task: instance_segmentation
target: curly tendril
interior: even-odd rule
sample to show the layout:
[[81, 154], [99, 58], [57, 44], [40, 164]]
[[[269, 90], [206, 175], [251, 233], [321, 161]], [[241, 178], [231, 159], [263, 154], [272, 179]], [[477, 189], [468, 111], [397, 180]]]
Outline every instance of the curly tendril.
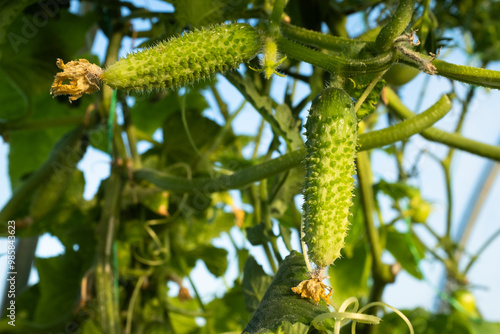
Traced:
[[[410, 334], [414, 334], [413, 326], [407, 317], [399, 310], [383, 302], [374, 302], [370, 303], [358, 310], [359, 306], [359, 302], [357, 298], [351, 297], [344, 301], [338, 309], [338, 311], [322, 314], [316, 317], [312, 321], [312, 325], [319, 330], [329, 330], [323, 323], [326, 319], [335, 318], [334, 329], [334, 334], [338, 334], [343, 326], [352, 321], [351, 333], [356, 334], [356, 323], [372, 324], [375, 325], [380, 323], [381, 318], [372, 315], [362, 314], [369, 308], [377, 306], [383, 306], [392, 309], [397, 315], [401, 317], [408, 326]], [[345, 311], [350, 307], [349, 311]]]

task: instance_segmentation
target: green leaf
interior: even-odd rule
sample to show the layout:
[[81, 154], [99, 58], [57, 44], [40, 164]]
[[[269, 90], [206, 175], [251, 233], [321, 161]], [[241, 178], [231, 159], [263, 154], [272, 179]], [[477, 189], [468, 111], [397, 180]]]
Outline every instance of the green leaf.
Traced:
[[300, 134], [301, 125], [301, 121], [294, 117], [289, 106], [285, 104], [280, 104], [276, 109], [276, 115], [275, 117], [280, 127], [286, 134], [285, 139], [290, 145], [294, 149], [299, 149], [304, 147], [304, 143], [302, 138]]
[[329, 267], [330, 282], [333, 289], [333, 294], [332, 299], [336, 305], [341, 305], [348, 297], [355, 297], [359, 299], [368, 295], [369, 291], [368, 280], [370, 276], [372, 259], [366, 244], [361, 242], [353, 249], [353, 253], [351, 258], [343, 257], [336, 260], [334, 264]]
[[296, 323], [292, 325], [292, 324], [286, 322], [281, 325], [276, 332], [278, 334], [307, 334], [309, 330], [310, 327], [301, 323]]
[[[172, 162], [185, 162], [192, 164], [198, 160], [201, 159], [199, 155], [194, 149], [189, 141], [180, 113], [174, 113], [164, 121], [163, 127], [164, 145], [163, 143], [164, 153], [168, 155]], [[200, 115], [199, 111], [186, 110], [186, 118], [187, 126], [197, 149], [201, 152], [210, 147], [220, 130], [220, 126], [214, 121]]]
[[237, 331], [240, 332], [247, 322], [251, 315], [246, 311], [244, 298], [241, 285], [237, 282], [235, 282], [233, 287], [220, 299], [215, 299], [206, 306], [208, 311], [212, 314], [211, 318], [207, 319], [207, 326], [212, 326], [212, 333], [221, 333], [233, 331]]
[[264, 224], [260, 223], [250, 228], [246, 228], [247, 236], [247, 240], [254, 246], [256, 246], [264, 244], [269, 241], [266, 235], [266, 228]]
[[85, 182], [83, 173], [78, 170], [72, 173], [64, 186], [64, 190], [58, 202], [54, 206], [50, 214], [39, 220], [33, 226], [32, 232], [41, 234], [48, 232], [55, 236], [59, 239], [66, 249], [72, 249], [74, 245], [78, 245], [80, 251], [90, 257], [95, 250], [95, 243], [96, 237], [94, 229], [96, 225], [94, 217], [88, 212], [90, 203], [83, 199], [83, 194]]
[[[19, 119], [16, 125], [22, 129], [23, 121], [33, 121], [54, 119], [79, 115], [83, 116], [91, 99], [70, 107], [68, 103], [61, 103], [51, 98], [48, 91], [57, 69], [55, 61], [58, 57], [67, 60], [73, 58], [77, 52], [85, 46], [85, 36], [93, 21], [91, 16], [81, 17], [70, 13], [64, 9], [57, 11], [57, 17], [47, 18], [47, 23], [41, 26], [35, 26], [33, 22], [37, 14], [44, 13], [41, 9], [33, 15], [25, 14], [19, 16], [8, 29], [7, 39], [17, 38], [16, 42], [10, 41], [9, 47], [4, 48], [4, 53], [0, 61], [1, 82], [0, 87], [5, 89], [0, 90], [0, 101], [3, 107], [0, 113], [0, 118], [9, 120]], [[39, 130], [13, 131], [10, 135], [9, 172], [13, 189], [17, 187], [22, 177], [40, 166], [43, 162], [54, 144], [70, 127], [61, 127], [43, 128]], [[25, 31], [31, 31], [33, 36], [27, 38]]]
[[292, 324], [299, 322], [308, 324], [318, 315], [328, 312], [327, 305], [323, 302], [316, 306], [313, 301], [304, 299], [292, 291], [291, 288], [296, 286], [303, 280], [308, 279], [306, 266], [302, 254], [292, 251], [282, 262], [278, 271], [252, 318], [243, 331], [252, 334], [264, 333], [267, 331], [275, 331], [284, 322], [288, 322]]
[[88, 319], [82, 324], [81, 329], [81, 334], [102, 334], [102, 332], [99, 324], [96, 319]]
[[[13, 190], [17, 187], [25, 176], [40, 167], [46, 160], [57, 141], [67, 132], [73, 127], [71, 126], [63, 126], [61, 127], [49, 127], [44, 129], [30, 130], [18, 130], [10, 132], [9, 169], [9, 173]], [[31, 114], [30, 121], [44, 121], [73, 116], [83, 116], [88, 105], [82, 103], [79, 107], [70, 108], [65, 104], [59, 103], [47, 94], [35, 99]], [[77, 155], [73, 147], [64, 148], [66, 156], [65, 159], [74, 163]]]
[[[296, 207], [294, 199], [296, 195], [301, 194], [304, 180], [304, 168], [292, 168], [286, 175], [286, 180], [281, 185], [283, 175], [278, 175], [275, 179], [275, 185], [273, 185], [272, 192], [277, 192], [276, 193], [271, 204], [271, 217], [282, 220], [283, 215], [287, 214], [290, 205], [291, 206], [290, 210], [296, 210]], [[283, 219], [283, 222], [288, 224], [292, 223], [292, 225], [285, 225], [291, 227], [298, 227], [293, 218], [292, 221], [287, 221], [287, 219]], [[289, 211], [288, 214], [292, 214], [294, 211]], [[277, 186], [281, 187], [276, 191]]]
[[217, 0], [173, 0], [172, 2], [175, 7], [175, 17], [183, 24], [190, 24], [196, 27], [200, 27], [223, 21], [222, 14], [224, 5], [221, 1]]
[[470, 324], [472, 329], [472, 333], [477, 334], [496, 334], [500, 333], [500, 323], [493, 323], [482, 321], [483, 322], [472, 321], [471, 319]]
[[417, 195], [419, 195], [419, 189], [407, 184], [398, 182], [393, 182], [395, 183], [384, 181], [386, 180], [381, 179], [378, 183], [373, 186], [376, 193], [381, 192], [387, 195], [395, 200], [399, 200], [403, 198], [412, 198]]
[[[60, 158], [52, 162], [51, 171], [47, 178], [40, 183], [33, 196], [30, 208], [30, 213], [34, 220], [37, 221], [47, 215], [51, 210], [60, 206], [62, 194], [65, 194], [64, 202], [78, 201], [82, 199], [84, 187], [84, 178], [82, 173], [76, 169], [78, 163], [83, 156], [86, 150], [86, 145], [79, 140], [71, 147], [66, 147], [64, 152], [59, 153]], [[68, 190], [68, 185], [75, 186], [76, 189], [70, 188]]]
[[242, 288], [244, 295], [245, 301], [245, 305], [248, 312], [252, 313], [258, 308], [259, 304], [263, 297], [272, 280], [272, 278], [267, 275], [262, 268], [256, 261], [252, 256], [249, 256], [244, 268], [244, 274], [243, 279]]
[[12, 83], [6, 72], [0, 67], [0, 103], [2, 107], [0, 110], [0, 121], [7, 121], [15, 119], [21, 117], [25, 114], [27, 107], [24, 93], [18, 89]]
[[264, 120], [266, 120], [270, 125], [275, 133], [287, 139], [287, 133], [281, 128], [279, 123], [273, 115], [272, 110], [272, 101], [270, 97], [266, 95], [261, 95], [252, 81], [250, 77], [244, 77], [237, 72], [230, 72], [225, 75], [229, 82], [235, 86], [248, 102], [257, 110]]
[[[140, 96], [136, 96], [136, 100], [132, 108], [131, 107], [132, 118], [137, 129], [150, 136], [158, 129], [165, 120], [173, 114], [176, 113], [180, 115], [181, 108], [181, 104], [183, 97], [178, 95], [178, 92], [174, 91], [169, 91], [166, 95], [160, 94], [154, 95], [148, 98], [142, 95]], [[203, 95], [197, 90], [190, 89], [185, 98], [186, 106], [186, 111], [193, 111], [199, 114], [208, 107], [208, 105]], [[168, 140], [171, 136], [169, 133], [169, 136], [164, 139]]]
[[[182, 314], [182, 312], [176, 313], [170, 312], [169, 317], [171, 324], [176, 333], [182, 333], [191, 334], [200, 333], [200, 327], [196, 324], [195, 317], [188, 314]], [[155, 322], [150, 323], [146, 332], [152, 334], [169, 333], [168, 328], [163, 322], [165, 322], [164, 309], [158, 305], [158, 317], [152, 317], [149, 319]], [[195, 312], [199, 312], [199, 305], [197, 301], [193, 299], [184, 301], [180, 301], [180, 298], [169, 298], [167, 303], [177, 309]], [[155, 331], [152, 331], [153, 327], [155, 327]]]
[[[7, 36], [7, 42], [10, 46], [3, 48], [4, 52], [0, 62], [0, 66], [8, 75], [12, 83], [29, 98], [39, 95], [49, 95], [48, 89], [57, 69], [55, 62], [57, 58], [62, 58], [65, 62], [73, 59], [76, 55], [85, 45], [86, 34], [94, 22], [93, 14], [83, 17], [69, 13], [66, 9], [58, 8], [59, 10], [50, 17], [40, 8], [35, 8], [35, 12], [31, 14], [23, 14], [18, 16], [8, 29]], [[40, 20], [41, 13], [46, 14], [47, 22], [40, 26], [36, 26], [36, 20]]]
[[[359, 120], [361, 120], [375, 111], [378, 102], [380, 98], [381, 92], [385, 85], [385, 81], [380, 79], [368, 95], [363, 103], [356, 113]], [[377, 74], [375, 75], [369, 75], [359, 76], [354, 78], [350, 78], [344, 88], [350, 96], [357, 100], [360, 98], [368, 86]]]
[[40, 296], [40, 288], [39, 283], [37, 283], [28, 287], [19, 294], [16, 298], [16, 320], [21, 322], [29, 319], [33, 319], [38, 303]]
[[235, 218], [233, 213], [224, 212], [222, 209], [213, 209], [204, 217], [192, 217], [192, 226], [186, 226], [186, 223], [179, 227], [180, 234], [184, 228], [185, 232], [184, 248], [193, 249], [203, 244], [209, 244], [213, 238], [218, 237], [223, 232], [228, 232], [231, 228], [235, 226]]
[[419, 267], [419, 261], [424, 258], [425, 253], [425, 249], [421, 242], [416, 237], [403, 233], [397, 232], [394, 228], [390, 228], [387, 232], [386, 241], [386, 248], [402, 266], [407, 272], [416, 278], [422, 279], [423, 275]]
[[278, 218], [274, 212], [273, 217], [278, 219], [281, 226], [285, 228], [291, 228], [300, 229], [301, 215], [300, 211], [297, 208], [293, 199], [292, 199], [288, 205], [286, 211]]
[[364, 236], [365, 227], [364, 222], [364, 215], [362, 210], [362, 206], [360, 202], [359, 189], [355, 188], [354, 192], [353, 201], [353, 206], [350, 207], [350, 212], [353, 214], [349, 216], [349, 221], [350, 223], [348, 232], [345, 241], [345, 245], [343, 249], [343, 252], [347, 258], [351, 259], [354, 255], [354, 249], [358, 244], [359, 242], [363, 242]]
[[211, 273], [217, 277], [222, 276], [225, 272], [227, 268], [228, 264], [227, 257], [228, 252], [224, 249], [218, 248], [210, 245], [206, 245], [197, 248], [193, 250], [185, 255], [187, 261], [190, 266], [194, 266], [197, 259], [203, 260], [207, 268]]
[[71, 316], [76, 305], [80, 290], [80, 283], [83, 276], [90, 264], [92, 258], [84, 258], [77, 252], [67, 249], [65, 254], [56, 257], [48, 258], [36, 258], [35, 265], [38, 271], [39, 281], [40, 297], [36, 309], [33, 321], [39, 324], [48, 324], [59, 321], [64, 320], [64, 316]]
[[[3, 2], [0, 5], [0, 45], [4, 43], [6, 39], [6, 29], [23, 10], [28, 6], [37, 0], [19, 0], [14, 2]], [[1, 52], [0, 55], [1, 58]]]
[[249, 259], [250, 254], [248, 249], [242, 248], [241, 249], [237, 249], [238, 263], [238, 275], [239, 277], [240, 273], [243, 273], [248, 257]]

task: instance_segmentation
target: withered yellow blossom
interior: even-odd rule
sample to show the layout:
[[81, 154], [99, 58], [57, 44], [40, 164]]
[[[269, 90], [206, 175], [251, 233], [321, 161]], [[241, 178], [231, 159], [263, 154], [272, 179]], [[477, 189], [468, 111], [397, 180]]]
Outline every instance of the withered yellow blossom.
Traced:
[[[304, 280], [295, 287], [291, 288], [294, 293], [299, 294], [302, 298], [311, 299], [318, 305], [319, 301], [323, 298], [328, 306], [330, 303], [330, 298], [333, 292], [332, 287], [328, 286], [322, 282], [326, 277], [322, 275], [319, 271], [315, 271], [311, 274], [311, 278], [307, 280]], [[328, 290], [328, 294], [325, 294], [325, 290]]]
[[[62, 95], [70, 95], [69, 100], [71, 102], [78, 99], [85, 94], [90, 94], [100, 89], [101, 80], [103, 71], [99, 66], [91, 63], [87, 59], [82, 59], [71, 61], [66, 64], [61, 59], [57, 59], [56, 65], [63, 71], [56, 74], [55, 78], [50, 90], [50, 93], [55, 96]], [[64, 82], [69, 79], [69, 84]]]

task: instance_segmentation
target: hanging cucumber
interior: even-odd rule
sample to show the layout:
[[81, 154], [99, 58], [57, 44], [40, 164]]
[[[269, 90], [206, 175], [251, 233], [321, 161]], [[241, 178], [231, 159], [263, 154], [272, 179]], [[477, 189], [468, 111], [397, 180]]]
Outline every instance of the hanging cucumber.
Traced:
[[317, 305], [322, 298], [329, 306], [329, 300], [332, 293], [332, 288], [323, 284], [325, 268], [334, 262], [340, 255], [348, 227], [349, 208], [352, 204], [354, 181], [357, 138], [357, 119], [351, 97], [344, 91], [337, 88], [327, 88], [320, 93], [312, 103], [306, 127], [306, 142], [307, 154], [305, 159], [306, 175], [303, 192], [304, 196], [303, 214], [304, 222], [302, 239], [308, 246], [307, 254], [310, 260], [316, 264], [317, 268], [311, 270], [306, 255], [306, 263], [309, 268], [311, 278], [300, 282], [296, 287], [292, 287], [292, 291], [298, 294], [303, 298], [312, 299]]
[[348, 227], [349, 208], [352, 204], [354, 182], [357, 133], [357, 120], [352, 100], [348, 94], [342, 90], [335, 88], [329, 88], [322, 91], [312, 104], [306, 127], [307, 132], [306, 176], [304, 187], [304, 240], [308, 246], [310, 259], [320, 268], [326, 267], [334, 262], [340, 255], [340, 251], [343, 247]]

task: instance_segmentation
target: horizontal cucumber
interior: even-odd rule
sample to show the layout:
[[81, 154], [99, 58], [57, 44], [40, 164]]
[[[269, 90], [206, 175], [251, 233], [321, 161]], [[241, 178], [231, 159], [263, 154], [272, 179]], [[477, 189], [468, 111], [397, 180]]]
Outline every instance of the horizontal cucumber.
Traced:
[[309, 258], [320, 268], [326, 267], [334, 262], [340, 255], [340, 251], [343, 247], [348, 227], [349, 208], [352, 204], [354, 182], [357, 133], [357, 120], [352, 100], [348, 94], [342, 90], [335, 88], [326, 88], [313, 101], [306, 126], [307, 139], [306, 144], [307, 154], [305, 159], [306, 175], [304, 186], [304, 203], [303, 207], [304, 217], [304, 240], [308, 247]]
[[85, 94], [90, 94], [99, 89], [102, 82], [115, 89], [142, 91], [161, 90], [180, 87], [209, 77], [215, 74], [238, 68], [241, 63], [247, 62], [254, 58], [260, 50], [263, 42], [260, 33], [253, 27], [247, 24], [235, 23], [236, 24], [219, 25], [190, 32], [178, 37], [162, 42], [151, 48], [147, 48], [140, 52], [132, 53], [103, 69], [85, 59], [71, 61], [65, 64], [61, 59], [57, 59], [57, 66], [64, 71], [57, 73], [50, 90], [54, 96], [63, 95], [69, 95], [70, 102], [75, 101]]
[[146, 49], [141, 52], [133, 53], [109, 66], [102, 75], [103, 82], [115, 89], [134, 90], [142, 90], [163, 89], [182, 86], [208, 77], [213, 74], [235, 69], [242, 63], [249, 61], [259, 52], [262, 43], [260, 35], [256, 29], [249, 24], [236, 24], [220, 25], [209, 28], [204, 28], [167, 41], [161, 42], [154, 47]]

